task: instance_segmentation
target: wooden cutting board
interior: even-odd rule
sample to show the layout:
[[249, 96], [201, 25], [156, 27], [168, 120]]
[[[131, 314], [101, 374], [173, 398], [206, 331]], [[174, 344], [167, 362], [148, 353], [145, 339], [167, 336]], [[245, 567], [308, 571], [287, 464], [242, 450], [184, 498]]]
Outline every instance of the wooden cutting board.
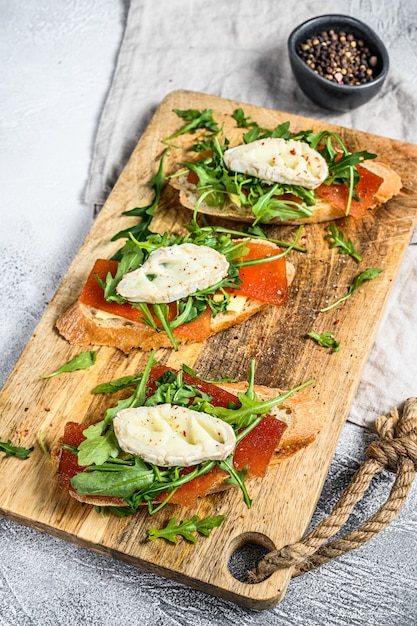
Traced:
[[[258, 544], [270, 550], [299, 540], [310, 522], [338, 440], [362, 374], [403, 255], [415, 225], [417, 210], [417, 146], [312, 120], [197, 93], [177, 91], [168, 95], [157, 111], [15, 367], [2, 392], [0, 440], [36, 448], [27, 461], [1, 455], [0, 515], [72, 542], [250, 608], [261, 609], [274, 606], [282, 599], [292, 574], [288, 569], [276, 573], [264, 582], [252, 585], [237, 580], [227, 567], [232, 554], [247, 544]], [[121, 244], [108, 242], [111, 235], [136, 222], [134, 218], [120, 216], [123, 211], [148, 204], [154, 195], [148, 182], [155, 173], [165, 145], [160, 142], [183, 124], [172, 109], [212, 108], [217, 121], [225, 124], [225, 134], [233, 139], [237, 132], [231, 115], [238, 106], [261, 125], [271, 128], [290, 119], [291, 130], [331, 128], [341, 135], [350, 150], [366, 149], [375, 152], [401, 175], [404, 187], [397, 197], [376, 211], [369, 211], [360, 223], [350, 218], [340, 220], [340, 226], [353, 241], [363, 257], [361, 265], [331, 249], [325, 239], [329, 224], [307, 225], [302, 236], [307, 253], [291, 252], [290, 259], [298, 269], [288, 302], [283, 307], [267, 310], [238, 328], [228, 330], [202, 344], [181, 347], [179, 351], [159, 350], [156, 356], [160, 362], [175, 366], [185, 363], [195, 368], [200, 375], [214, 378], [223, 373], [246, 381], [251, 357], [257, 358], [256, 383], [287, 389], [314, 377], [315, 381], [308, 392], [324, 404], [329, 414], [327, 426], [313, 445], [269, 472], [265, 478], [249, 482], [254, 505], [248, 511], [237, 490], [203, 499], [196, 510], [186, 511], [170, 505], [151, 519], [145, 510], [128, 519], [99, 515], [91, 506], [81, 506], [57, 487], [55, 473], [35, 441], [40, 431], [47, 448], [61, 435], [65, 421], [93, 422], [104, 411], [108, 398], [91, 394], [91, 389], [100, 382], [141, 370], [148, 356], [136, 350], [128, 357], [113, 348], [97, 348], [97, 365], [87, 370], [46, 379], [39, 379], [84, 349], [71, 346], [53, 329], [56, 318], [77, 296], [96, 257], [109, 257]], [[227, 520], [208, 537], [193, 544], [180, 540], [176, 546], [161, 540], [147, 543], [147, 528], [163, 526], [174, 513], [179, 516], [227, 514]], [[363, 285], [344, 305], [323, 314], [319, 310], [345, 293], [355, 276], [370, 266], [384, 269], [378, 278]], [[191, 218], [171, 198], [154, 222], [158, 229], [176, 229]], [[341, 344], [340, 351], [332, 354], [305, 337], [311, 329], [318, 332], [333, 331]], [[172, 150], [165, 165], [168, 174], [184, 156], [180, 147]], [[291, 241], [297, 227], [273, 227], [272, 235]], [[185, 135], [175, 142], [185, 149], [195, 141], [196, 135]]]

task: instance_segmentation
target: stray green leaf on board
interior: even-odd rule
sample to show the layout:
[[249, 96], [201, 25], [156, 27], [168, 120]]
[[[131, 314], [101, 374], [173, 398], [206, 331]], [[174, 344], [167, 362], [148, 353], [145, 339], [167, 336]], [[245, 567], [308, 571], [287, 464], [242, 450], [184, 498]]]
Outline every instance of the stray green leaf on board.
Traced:
[[6, 442], [0, 442], [0, 452], [4, 452], [6, 456], [14, 456], [23, 460], [26, 460], [31, 452], [34, 450], [34, 447], [28, 448], [13, 445], [11, 439]]
[[323, 308], [320, 312], [325, 312], [334, 308], [345, 301], [354, 294], [354, 293], [360, 286], [364, 282], [375, 278], [384, 270], [377, 268], [369, 268], [357, 276], [355, 278], [350, 286], [346, 295], [327, 307]]
[[210, 535], [213, 528], [220, 526], [226, 516], [222, 515], [211, 517], [207, 517], [200, 520], [197, 515], [185, 520], [179, 524], [177, 524], [177, 516], [175, 516], [168, 522], [167, 526], [161, 529], [152, 528], [148, 530], [148, 540], [154, 540], [158, 538], [164, 538], [173, 543], [177, 543], [177, 536], [180, 535], [191, 542], [196, 543], [198, 539], [198, 533], [208, 536]]
[[331, 332], [326, 332], [321, 334], [311, 331], [306, 335], [318, 343], [320, 346], [330, 348], [332, 352], [336, 352], [340, 350], [340, 343], [334, 338], [334, 334]]
[[91, 351], [89, 352], [82, 352], [77, 355], [65, 364], [58, 369], [48, 374], [40, 376], [40, 378], [49, 378], [63, 373], [74, 372], [74, 371], [87, 369], [96, 363], [96, 351]]
[[346, 254], [352, 257], [354, 260], [358, 262], [362, 261], [362, 257], [356, 250], [353, 243], [350, 238], [345, 239], [345, 235], [341, 229], [337, 229], [335, 225], [331, 223], [330, 228], [330, 232], [324, 237], [327, 239], [332, 241], [330, 244], [330, 248], [339, 248], [339, 254]]

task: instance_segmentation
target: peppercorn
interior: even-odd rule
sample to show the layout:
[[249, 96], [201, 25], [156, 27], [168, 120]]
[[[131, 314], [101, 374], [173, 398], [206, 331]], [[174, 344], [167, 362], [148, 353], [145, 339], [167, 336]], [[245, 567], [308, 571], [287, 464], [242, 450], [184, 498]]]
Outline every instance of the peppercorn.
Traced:
[[297, 51], [299, 55], [313, 71], [327, 79], [339, 84], [352, 85], [360, 85], [372, 81], [375, 77], [375, 70], [378, 64], [378, 57], [371, 52], [363, 40], [355, 37], [352, 33], [348, 33], [344, 31], [337, 32], [332, 28], [313, 37], [307, 39], [298, 46]]

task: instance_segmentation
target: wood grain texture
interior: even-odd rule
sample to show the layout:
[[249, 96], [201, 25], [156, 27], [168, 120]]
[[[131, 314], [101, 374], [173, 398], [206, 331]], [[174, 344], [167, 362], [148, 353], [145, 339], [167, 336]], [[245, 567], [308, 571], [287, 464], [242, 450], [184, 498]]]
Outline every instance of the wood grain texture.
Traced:
[[[292, 572], [282, 570], [256, 586], [237, 581], [228, 569], [229, 556], [245, 543], [259, 543], [272, 550], [301, 538], [313, 513], [387, 301], [416, 220], [417, 146], [343, 128], [331, 127], [342, 136], [350, 150], [367, 149], [375, 152], [401, 175], [404, 187], [399, 195], [377, 211], [369, 211], [361, 223], [348, 218], [339, 222], [346, 235], [352, 238], [363, 257], [361, 265], [331, 249], [324, 238], [329, 224], [307, 225], [302, 236], [307, 254], [292, 252], [289, 260], [298, 268], [289, 301], [279, 309], [270, 308], [240, 327], [223, 332], [202, 344], [184, 346], [178, 351], [158, 350], [157, 359], [174, 367], [186, 362], [204, 376], [217, 377], [222, 373], [245, 380], [252, 356], [258, 360], [256, 383], [287, 388], [314, 377], [315, 381], [308, 391], [326, 406], [329, 416], [327, 426], [313, 445], [269, 472], [266, 478], [250, 481], [250, 492], [255, 505], [248, 511], [235, 490], [206, 498], [192, 512], [169, 507], [150, 519], [145, 511], [127, 519], [98, 515], [92, 507], [79, 505], [57, 487], [55, 473], [38, 446], [27, 461], [1, 456], [0, 515], [189, 585], [250, 608], [261, 609], [276, 605], [283, 597]], [[169, 94], [161, 104], [131, 158], [4, 387], [0, 397], [1, 437], [30, 447], [41, 430], [45, 444], [50, 447], [62, 433], [65, 421], [91, 422], [101, 415], [109, 399], [90, 394], [95, 384], [142, 369], [148, 356], [136, 350], [127, 357], [117, 350], [102, 347], [97, 350], [97, 364], [91, 369], [44, 380], [38, 377], [57, 368], [80, 351], [60, 337], [54, 329], [55, 319], [77, 297], [96, 257], [109, 257], [120, 244], [108, 241], [112, 235], [136, 220], [121, 216], [122, 211], [147, 204], [153, 197], [148, 182], [155, 172], [165, 145], [160, 142], [182, 124], [171, 109], [212, 108], [217, 121], [225, 123], [226, 134], [234, 139], [237, 132], [229, 115], [239, 106], [260, 124], [270, 127], [290, 119], [292, 130], [329, 128], [322, 122], [196, 93], [179, 91]], [[181, 516], [227, 514], [226, 522], [209, 537], [193, 545], [181, 540], [175, 547], [162, 541], [146, 542], [146, 530], [151, 526], [161, 527], [174, 514]], [[384, 269], [378, 278], [364, 285], [342, 306], [322, 314], [319, 310], [344, 294], [355, 276], [370, 266]], [[190, 216], [177, 206], [174, 195], [169, 197], [153, 223], [156, 229], [178, 229]], [[308, 331], [334, 331], [342, 349], [334, 355], [305, 338]], [[274, 227], [270, 231], [279, 238], [293, 238], [296, 227]], [[169, 153], [166, 170], [169, 174], [183, 155], [180, 148]], [[186, 149], [196, 136], [179, 137], [178, 144]]]

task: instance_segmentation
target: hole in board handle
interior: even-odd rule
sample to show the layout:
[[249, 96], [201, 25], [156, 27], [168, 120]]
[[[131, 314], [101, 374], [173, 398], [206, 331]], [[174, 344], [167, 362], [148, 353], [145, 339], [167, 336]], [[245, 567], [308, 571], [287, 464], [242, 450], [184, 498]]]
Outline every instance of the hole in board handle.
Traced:
[[233, 538], [229, 546], [228, 562], [227, 565], [229, 573], [238, 581], [249, 584], [253, 584], [249, 579], [248, 572], [254, 569], [262, 558], [268, 553], [276, 549], [273, 542], [266, 536], [261, 533], [253, 532], [248, 532]]

